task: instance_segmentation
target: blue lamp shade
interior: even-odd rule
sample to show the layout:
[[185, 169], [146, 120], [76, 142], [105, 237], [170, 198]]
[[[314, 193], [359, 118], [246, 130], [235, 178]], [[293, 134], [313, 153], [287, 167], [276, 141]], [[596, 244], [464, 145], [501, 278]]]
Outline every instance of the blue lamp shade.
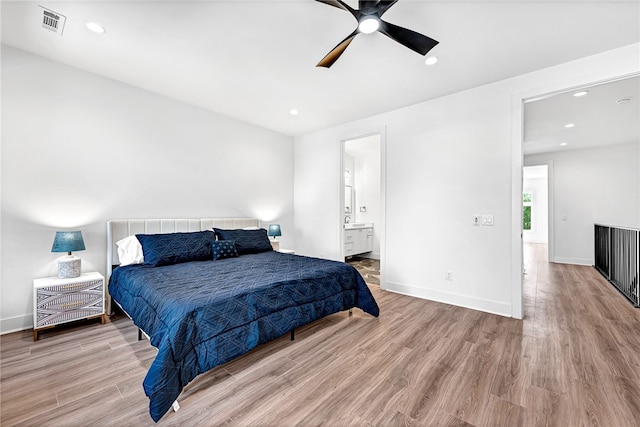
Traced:
[[56, 233], [51, 252], [67, 252], [70, 256], [72, 252], [86, 250], [81, 231], [60, 232], [60, 231]]
[[274, 237], [281, 236], [281, 228], [279, 224], [271, 224], [270, 226], [269, 224], [268, 235]]
[[85, 246], [81, 231], [73, 231], [69, 232], [57, 232], [53, 243], [52, 252], [67, 252], [67, 256], [63, 257], [58, 260], [58, 278], [72, 278], [80, 276], [81, 272], [81, 261], [79, 257], [72, 256], [71, 252], [85, 250]]

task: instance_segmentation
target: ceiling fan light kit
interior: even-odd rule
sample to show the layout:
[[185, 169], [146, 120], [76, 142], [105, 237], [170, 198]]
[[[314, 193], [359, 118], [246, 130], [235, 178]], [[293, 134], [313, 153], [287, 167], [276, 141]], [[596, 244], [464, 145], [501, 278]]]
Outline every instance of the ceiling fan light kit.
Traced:
[[358, 28], [360, 32], [366, 34], [370, 34], [378, 30], [380, 25], [379, 20], [374, 17], [366, 17], [359, 22]]
[[341, 0], [315, 0], [346, 11], [352, 14], [358, 23], [358, 27], [348, 36], [342, 41], [317, 64], [318, 67], [330, 68], [342, 54], [357, 35], [361, 33], [368, 34], [378, 31], [390, 38], [410, 49], [422, 55], [426, 55], [430, 50], [438, 44], [438, 41], [411, 30], [391, 24], [381, 19], [382, 15], [399, 0], [394, 0], [388, 1], [380, 0], [373, 1], [359, 0], [357, 9], [352, 8]]

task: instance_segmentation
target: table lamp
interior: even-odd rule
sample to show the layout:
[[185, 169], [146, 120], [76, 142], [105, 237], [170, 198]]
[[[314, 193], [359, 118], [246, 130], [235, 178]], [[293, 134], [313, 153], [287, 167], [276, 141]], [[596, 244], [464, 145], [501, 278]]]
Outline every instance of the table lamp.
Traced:
[[51, 252], [67, 252], [67, 256], [62, 257], [58, 259], [58, 278], [72, 278], [80, 276], [81, 272], [81, 259], [71, 254], [75, 251], [86, 250], [81, 231], [58, 231], [55, 236]]
[[271, 224], [270, 226], [269, 224], [268, 235], [271, 236], [276, 240], [275, 238], [282, 235], [281, 232], [281, 228], [279, 224]]

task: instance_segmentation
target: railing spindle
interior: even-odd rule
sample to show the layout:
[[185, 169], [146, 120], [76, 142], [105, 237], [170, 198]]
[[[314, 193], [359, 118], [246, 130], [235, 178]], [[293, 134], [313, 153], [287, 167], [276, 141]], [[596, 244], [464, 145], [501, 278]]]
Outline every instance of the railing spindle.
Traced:
[[639, 282], [640, 272], [640, 230], [636, 229], [616, 227], [595, 224], [594, 231], [595, 263], [594, 267], [612, 284], [638, 308], [640, 305], [640, 286]]

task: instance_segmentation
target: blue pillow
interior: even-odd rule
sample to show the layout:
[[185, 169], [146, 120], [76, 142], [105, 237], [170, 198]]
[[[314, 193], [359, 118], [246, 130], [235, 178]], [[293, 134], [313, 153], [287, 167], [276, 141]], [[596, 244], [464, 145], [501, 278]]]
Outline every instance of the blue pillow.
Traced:
[[236, 248], [235, 242], [232, 240], [220, 240], [211, 242], [212, 246], [213, 260], [223, 259], [227, 258], [238, 257], [239, 255]]
[[273, 250], [266, 231], [265, 229], [249, 230], [238, 229], [226, 230], [215, 228], [213, 228], [220, 241], [229, 240], [234, 241], [239, 255], [263, 252]]
[[193, 261], [212, 260], [212, 251], [211, 242], [215, 240], [215, 234], [210, 230], [197, 232], [156, 234], [135, 234], [142, 246], [144, 259], [144, 265], [153, 266], [161, 266]]

